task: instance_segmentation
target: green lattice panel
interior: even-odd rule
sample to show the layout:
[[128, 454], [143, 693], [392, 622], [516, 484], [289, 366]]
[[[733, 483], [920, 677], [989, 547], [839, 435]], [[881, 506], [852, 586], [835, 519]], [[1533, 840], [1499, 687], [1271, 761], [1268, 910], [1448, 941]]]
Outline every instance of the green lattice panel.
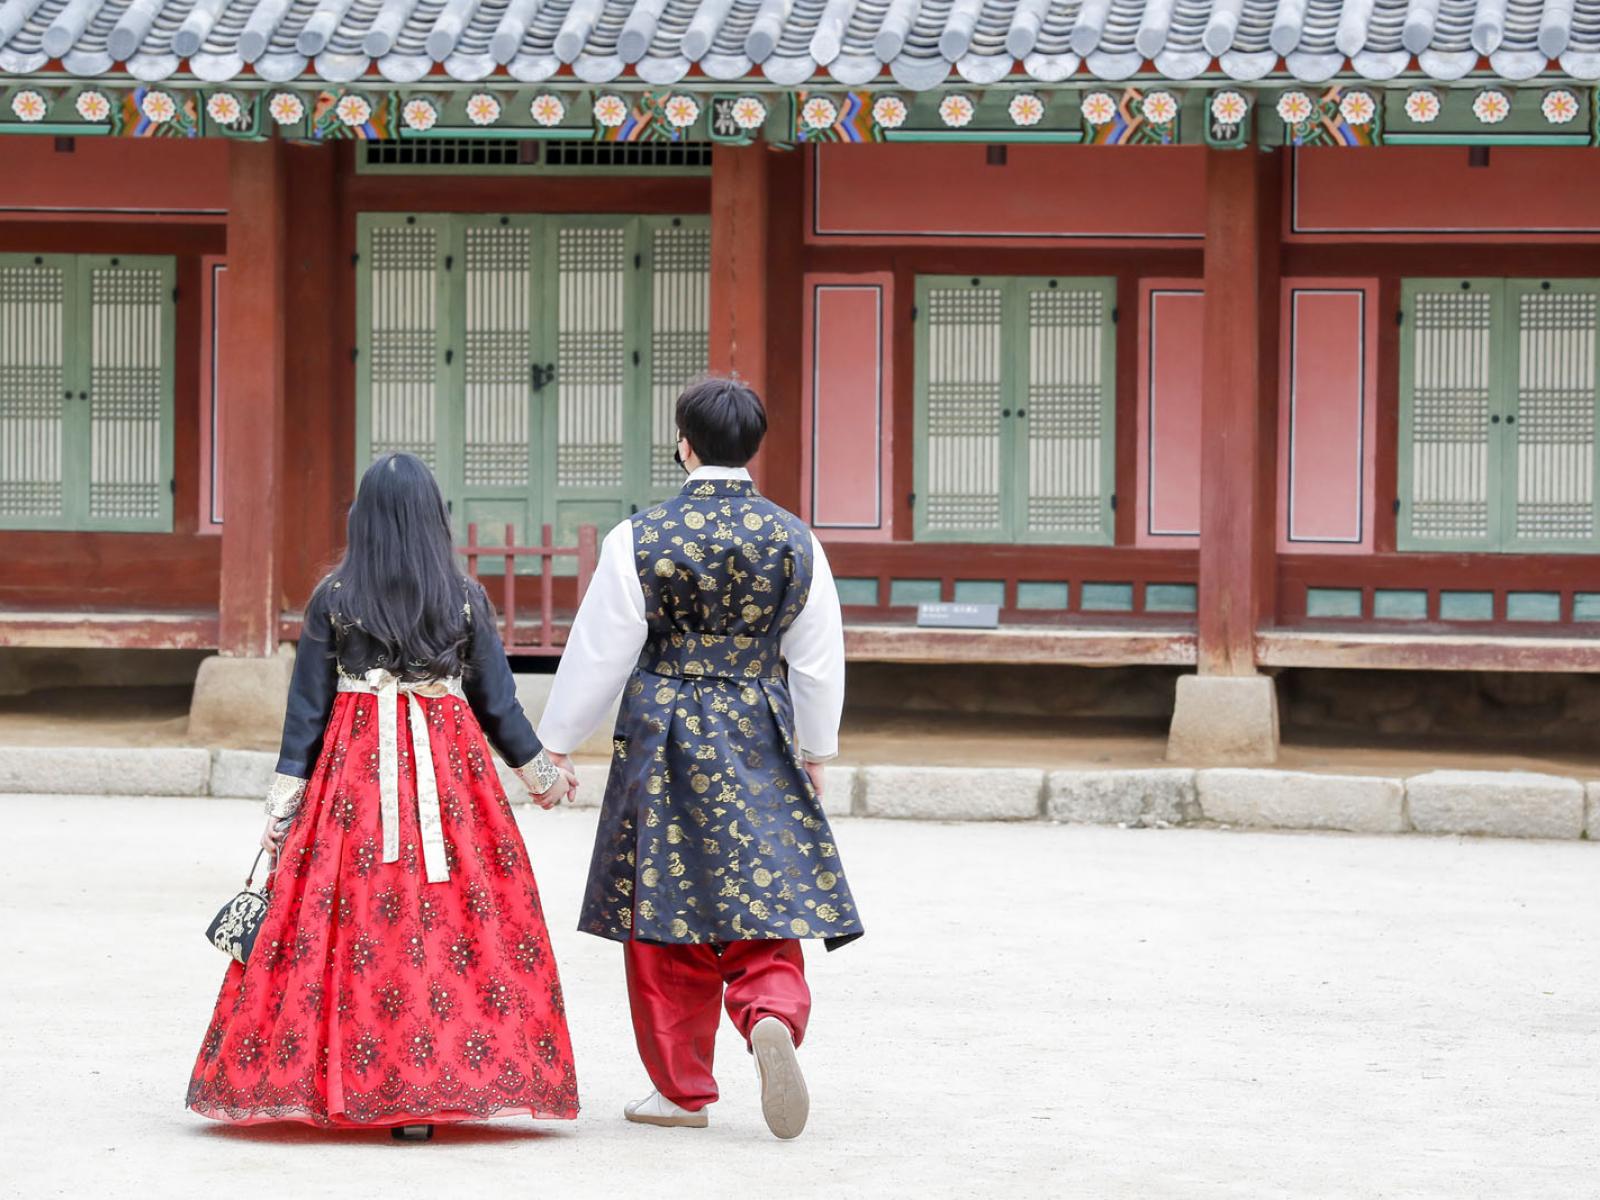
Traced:
[[1004, 367], [1006, 288], [993, 281], [928, 278], [919, 281], [917, 482], [915, 508], [918, 536], [951, 539], [998, 538], [1006, 535], [1002, 473], [1006, 444], [1001, 414], [1007, 381]]
[[530, 482], [530, 409], [533, 357], [532, 334], [534, 320], [532, 310], [533, 234], [526, 225], [494, 224], [467, 226], [463, 232], [462, 360], [463, 480], [466, 489], [528, 489]]
[[673, 458], [676, 443], [675, 402], [686, 383], [707, 370], [709, 358], [709, 295], [710, 231], [708, 222], [698, 217], [647, 222], [650, 248], [650, 322], [648, 490], [653, 496], [677, 490], [684, 476]]
[[1399, 538], [1401, 549], [1440, 549], [1484, 547], [1495, 544], [1500, 529], [1495, 499], [1499, 490], [1499, 464], [1490, 446], [1497, 400], [1499, 288], [1494, 280], [1432, 281], [1406, 281], [1402, 346], [1402, 439], [1400, 463], [1403, 504]]
[[1016, 416], [1021, 423], [1023, 455], [1017, 465], [1020, 488], [1015, 525], [1022, 541], [1110, 542], [1112, 534], [1109, 494], [1113, 472], [1114, 332], [1111, 316], [1116, 281], [1072, 279], [1029, 283], [1020, 299], [1026, 319], [1025, 389], [1017, 398]]
[[556, 366], [555, 389], [558, 400], [555, 477], [556, 489], [607, 490], [620, 494], [624, 484], [625, 418], [628, 406], [630, 287], [630, 233], [625, 223], [574, 222], [555, 230]]
[[89, 440], [88, 523], [95, 528], [152, 529], [169, 528], [172, 496], [171, 443], [174, 266], [171, 259], [125, 258], [84, 259], [82, 293], [88, 300]]
[[454, 488], [456, 469], [441, 455], [447, 406], [459, 401], [441, 401], [449, 383], [444, 372], [445, 309], [444, 268], [448, 231], [445, 217], [363, 217], [363, 269], [358, 276], [358, 445], [363, 465], [385, 452], [413, 453], [439, 473], [448, 494]]
[[71, 389], [66, 358], [71, 260], [62, 257], [0, 256], [0, 525], [11, 528], [60, 527], [68, 517], [65, 488], [67, 416], [78, 394]]
[[1508, 534], [1516, 549], [1593, 549], [1596, 545], [1596, 426], [1599, 409], [1596, 364], [1597, 337], [1600, 333], [1600, 295], [1593, 281], [1510, 282], [1507, 312], [1515, 321], [1510, 369], [1514, 385], [1506, 430], [1512, 453], [1508, 463]]

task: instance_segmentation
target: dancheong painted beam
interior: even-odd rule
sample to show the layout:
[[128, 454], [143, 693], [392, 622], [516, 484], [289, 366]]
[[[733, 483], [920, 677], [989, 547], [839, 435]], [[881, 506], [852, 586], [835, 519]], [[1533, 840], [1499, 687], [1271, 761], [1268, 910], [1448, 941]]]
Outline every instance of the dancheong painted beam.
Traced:
[[1507, 7], [1470, 0], [1268, 0], [1244, 5], [1237, 0], [986, 0], [907, 6], [852, 0], [664, 0], [463, 0], [442, 5], [383, 0], [374, 3], [158, 0], [125, 6], [118, 0], [0, 0], [0, 126], [53, 133], [169, 136], [408, 137], [462, 136], [752, 141], [1017, 140], [1103, 143], [1206, 142], [1214, 145], [1488, 141], [1582, 145], [1596, 141], [1595, 85], [1600, 82], [1600, 0], [1537, 0]]

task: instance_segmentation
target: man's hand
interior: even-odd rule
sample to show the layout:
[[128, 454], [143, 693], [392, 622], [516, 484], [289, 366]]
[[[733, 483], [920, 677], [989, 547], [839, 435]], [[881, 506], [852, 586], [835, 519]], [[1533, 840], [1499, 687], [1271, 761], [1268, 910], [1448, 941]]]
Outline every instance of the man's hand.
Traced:
[[549, 810], [557, 806], [563, 798], [567, 796], [574, 785], [573, 777], [561, 770], [558, 779], [544, 793], [530, 794], [535, 803], [545, 810]]
[[[562, 772], [566, 785], [562, 792], [569, 803], [575, 801], [579, 785], [575, 767], [569, 755], [550, 752], [546, 750], [547, 755], [552, 763]], [[552, 803], [545, 807], [554, 807]]]
[[811, 782], [815, 794], [819, 802], [824, 796], [825, 763], [808, 761], [803, 764], [805, 771]]

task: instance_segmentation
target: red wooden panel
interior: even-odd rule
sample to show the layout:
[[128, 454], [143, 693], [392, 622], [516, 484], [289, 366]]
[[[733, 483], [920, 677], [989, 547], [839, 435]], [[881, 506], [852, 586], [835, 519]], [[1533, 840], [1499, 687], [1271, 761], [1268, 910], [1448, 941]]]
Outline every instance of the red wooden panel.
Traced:
[[805, 276], [803, 448], [803, 506], [810, 523], [838, 538], [882, 540], [891, 537], [892, 397], [892, 357], [888, 323], [892, 312], [893, 280], [889, 272], [860, 275], [809, 275]]
[[1136, 544], [1160, 545], [1197, 539], [1200, 519], [1201, 375], [1196, 368], [1201, 359], [1203, 344], [1204, 294], [1199, 280], [1144, 280], [1140, 287], [1137, 431]]
[[1331, 147], [1300, 149], [1293, 156], [1289, 218], [1290, 235], [1340, 234], [1530, 237], [1581, 234], [1600, 235], [1600, 156], [1583, 147], [1493, 147], [1486, 167], [1471, 167], [1467, 147], [1389, 147], [1376, 154]]
[[1371, 552], [1373, 541], [1374, 507], [1373, 490], [1377, 408], [1376, 397], [1377, 280], [1286, 279], [1283, 290], [1283, 348], [1280, 393], [1278, 549], [1314, 553]]
[[988, 165], [983, 144], [892, 144], [815, 146], [812, 156], [808, 236], [814, 241], [890, 242], [1000, 238], [1013, 241], [1201, 238], [1204, 232], [1204, 149], [1197, 147], [1154, 147], [1008, 146], [1005, 165]]
[[225, 288], [226, 260], [219, 256], [204, 256], [201, 261], [201, 364], [199, 421], [200, 441], [200, 487], [198, 530], [202, 533], [220, 533], [223, 516], [223, 501], [221, 467], [223, 456], [221, 421], [219, 353], [220, 312]]
[[219, 139], [77, 137], [70, 153], [56, 150], [56, 139], [40, 136], [7, 136], [5, 188], [0, 193], [0, 219], [16, 217], [77, 220], [90, 211], [99, 219], [124, 217], [143, 220], [200, 215], [219, 220], [228, 208], [227, 140]]

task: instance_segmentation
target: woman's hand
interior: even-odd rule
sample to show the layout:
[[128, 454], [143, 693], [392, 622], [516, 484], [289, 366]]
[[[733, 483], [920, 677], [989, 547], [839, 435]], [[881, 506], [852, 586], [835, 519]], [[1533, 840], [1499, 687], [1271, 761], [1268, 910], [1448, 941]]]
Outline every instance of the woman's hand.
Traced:
[[290, 823], [277, 817], [269, 816], [260, 839], [260, 846], [268, 852], [275, 863]]
[[825, 770], [825, 763], [807, 761], [803, 763], [804, 769], [811, 782], [816, 798], [821, 801], [824, 794]]
[[543, 809], [548, 810], [555, 808], [567, 795], [571, 789], [572, 783], [571, 777], [564, 771], [560, 771], [558, 780], [542, 793], [530, 793], [531, 797], [537, 805]]

